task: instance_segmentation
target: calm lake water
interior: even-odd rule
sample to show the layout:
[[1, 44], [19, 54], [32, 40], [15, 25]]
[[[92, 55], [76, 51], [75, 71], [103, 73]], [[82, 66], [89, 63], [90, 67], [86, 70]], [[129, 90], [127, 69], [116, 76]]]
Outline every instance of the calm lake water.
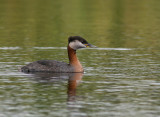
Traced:
[[[160, 115], [160, 27], [160, 1], [158, 0], [107, 0], [69, 0], [71, 1], [60, 0], [56, 1], [52, 0], [39, 0], [35, 1], [31, 0], [0, 0], [0, 117], [159, 117]], [[19, 68], [30, 62], [43, 59], [56, 60], [68, 62], [66, 46], [68, 36], [78, 35], [83, 37], [88, 40], [91, 44], [95, 45], [99, 48], [83, 49], [77, 51], [78, 56], [85, 70], [84, 74], [79, 73], [75, 74], [48, 74], [37, 73], [35, 74], [26, 74], [19, 71]]]

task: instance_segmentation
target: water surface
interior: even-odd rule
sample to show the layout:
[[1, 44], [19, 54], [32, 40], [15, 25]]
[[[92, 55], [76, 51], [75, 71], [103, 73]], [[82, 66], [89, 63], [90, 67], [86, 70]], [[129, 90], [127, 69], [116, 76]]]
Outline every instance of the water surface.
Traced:
[[[148, 1], [144, 0], [138, 1], [118, 0], [96, 1], [90, 0], [86, 1], [80, 0], [67, 2], [63, 0], [59, 1], [37, 1], [25, 0], [21, 1], [17, 0], [13, 1], [5, 0], [1, 0], [0, 3], [0, 86], [0, 116], [3, 117], [51, 117], [55, 116], [64, 117], [104, 117], [108, 116], [119, 117], [158, 117], [160, 114], [160, 73], [160, 32], [159, 28], [160, 22], [159, 20], [160, 2], [157, 0]], [[66, 46], [67, 46], [67, 38], [73, 35], [78, 35], [84, 37], [92, 44], [99, 48], [83, 49], [77, 51], [78, 56], [85, 70], [84, 74], [54, 74], [48, 73], [26, 74], [19, 71], [20, 67], [33, 61], [45, 59], [68, 62]]]

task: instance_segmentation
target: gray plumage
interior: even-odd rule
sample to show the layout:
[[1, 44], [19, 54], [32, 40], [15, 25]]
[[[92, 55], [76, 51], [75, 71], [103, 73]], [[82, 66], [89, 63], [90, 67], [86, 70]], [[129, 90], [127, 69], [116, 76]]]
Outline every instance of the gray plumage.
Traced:
[[66, 73], [73, 72], [74, 72], [74, 67], [64, 62], [62, 62], [54, 60], [38, 60], [40, 61], [36, 61], [29, 64], [25, 66], [24, 66], [21, 68], [22, 72], [57, 72], [55, 73], [62, 72]]

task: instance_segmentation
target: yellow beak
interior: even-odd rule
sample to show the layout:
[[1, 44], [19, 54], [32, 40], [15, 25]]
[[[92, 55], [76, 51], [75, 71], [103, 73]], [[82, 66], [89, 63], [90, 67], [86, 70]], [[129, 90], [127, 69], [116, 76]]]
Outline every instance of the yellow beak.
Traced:
[[97, 47], [93, 45], [88, 43], [89, 44], [83, 44], [87, 47], [95, 48]]

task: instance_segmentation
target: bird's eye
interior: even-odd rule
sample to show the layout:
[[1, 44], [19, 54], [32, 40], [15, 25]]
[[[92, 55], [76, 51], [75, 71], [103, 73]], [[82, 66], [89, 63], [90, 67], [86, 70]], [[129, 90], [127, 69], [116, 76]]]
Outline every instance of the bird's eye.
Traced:
[[87, 42], [85, 41], [81, 41], [81, 43], [85, 44]]

